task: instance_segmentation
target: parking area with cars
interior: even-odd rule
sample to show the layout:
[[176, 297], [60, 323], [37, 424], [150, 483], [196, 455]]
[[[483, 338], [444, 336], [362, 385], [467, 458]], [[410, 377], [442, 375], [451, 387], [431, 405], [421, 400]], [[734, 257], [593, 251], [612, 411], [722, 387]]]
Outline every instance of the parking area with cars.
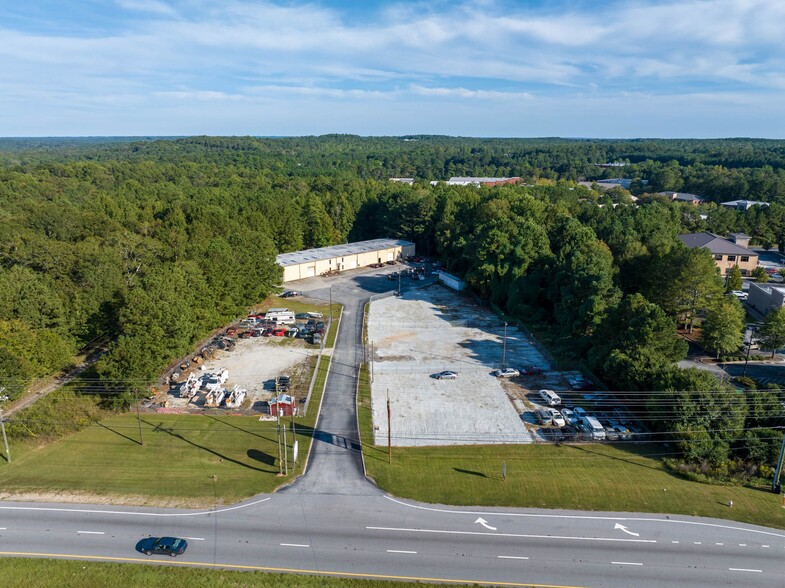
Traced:
[[437, 283], [408, 291], [399, 297], [389, 297], [371, 302], [368, 317], [368, 353], [371, 360], [373, 426], [377, 444], [386, 444], [389, 400], [392, 445], [399, 446], [518, 443], [565, 441], [615, 441], [632, 439], [635, 421], [609, 393], [596, 390], [592, 381], [578, 371], [557, 371], [526, 333], [502, 322], [489, 310]]

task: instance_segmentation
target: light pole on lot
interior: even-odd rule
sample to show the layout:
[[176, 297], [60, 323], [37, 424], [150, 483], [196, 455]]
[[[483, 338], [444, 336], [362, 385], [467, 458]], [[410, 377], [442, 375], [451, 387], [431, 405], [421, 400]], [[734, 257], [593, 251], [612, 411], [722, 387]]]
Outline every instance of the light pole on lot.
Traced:
[[750, 325], [750, 332], [746, 354], [744, 368], [742, 377], [746, 377], [747, 368], [750, 355], [751, 346], [753, 341], [756, 325]]
[[506, 349], [507, 327], [507, 322], [504, 322], [503, 348], [502, 365], [502, 369], [505, 369], [506, 365]]
[[2, 411], [2, 403], [8, 400], [8, 396], [4, 394], [5, 389], [4, 387], [0, 389], [0, 428], [2, 428], [2, 432], [5, 450], [6, 454], [7, 462], [10, 463], [11, 461], [10, 451], [5, 428]]
[[332, 285], [330, 285], [329, 290], [329, 301], [330, 317], [330, 321], [331, 321], [333, 317], [332, 306]]

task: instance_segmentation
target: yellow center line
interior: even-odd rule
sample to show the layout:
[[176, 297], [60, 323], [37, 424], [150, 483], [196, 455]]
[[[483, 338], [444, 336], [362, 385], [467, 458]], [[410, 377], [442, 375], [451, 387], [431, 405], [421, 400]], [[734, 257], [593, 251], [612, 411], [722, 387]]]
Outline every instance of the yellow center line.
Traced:
[[164, 565], [199, 566], [209, 568], [215, 568], [304, 574], [339, 577], [351, 577], [373, 579], [413, 581], [441, 583], [464, 584], [496, 586], [506, 586], [526, 588], [583, 588], [578, 586], [557, 585], [537, 583], [538, 584], [496, 581], [464, 580], [445, 578], [438, 578], [350, 572], [339, 572], [316, 570], [272, 567], [235, 564], [226, 564], [207, 562], [185, 561], [173, 559], [161, 560], [137, 558], [48, 553], [0, 551], [0, 556], [39, 557], [54, 557], [83, 560], [129, 562], [138, 563], [153, 563]]

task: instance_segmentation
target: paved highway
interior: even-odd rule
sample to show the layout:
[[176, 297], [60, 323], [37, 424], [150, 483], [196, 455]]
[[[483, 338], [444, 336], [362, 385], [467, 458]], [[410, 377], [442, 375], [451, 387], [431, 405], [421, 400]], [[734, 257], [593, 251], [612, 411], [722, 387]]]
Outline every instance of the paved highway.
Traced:
[[[412, 503], [387, 496], [364, 479], [354, 411], [355, 373], [363, 354], [359, 341], [362, 301], [374, 290], [387, 289], [392, 282], [367, 276], [333, 279], [332, 296], [346, 306], [307, 473], [298, 482], [272, 496], [258, 496], [231, 507], [205, 511], [0, 502], [0, 555], [73, 558], [199, 566], [246, 570], [296, 571], [330, 575], [508, 585], [640, 587], [653, 586], [782, 586], [785, 575], [785, 532], [725, 521], [661, 515], [569, 512], [494, 508], [463, 508]], [[143, 556], [133, 549], [139, 539], [149, 535], [173, 535], [188, 538], [190, 547], [182, 557]], [[308, 293], [327, 299], [330, 290], [322, 288]]]

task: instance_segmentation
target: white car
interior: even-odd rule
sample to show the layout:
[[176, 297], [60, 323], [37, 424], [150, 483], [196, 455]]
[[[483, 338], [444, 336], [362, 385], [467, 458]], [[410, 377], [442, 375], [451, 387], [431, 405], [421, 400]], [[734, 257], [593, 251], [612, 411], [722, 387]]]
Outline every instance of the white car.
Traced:
[[490, 374], [498, 378], [505, 377], [515, 377], [520, 376], [519, 370], [512, 368], [506, 368], [502, 369], [493, 370]]
[[562, 427], [566, 426], [566, 421], [562, 414], [557, 409], [549, 409], [552, 416], [552, 424], [558, 427]]
[[613, 426], [613, 428], [617, 433], [619, 438], [623, 440], [628, 440], [632, 438], [632, 434], [630, 430], [626, 427], [618, 424]]
[[734, 290], [730, 292], [732, 293], [731, 294], [735, 296], [740, 300], [746, 300], [748, 297], [748, 293], [741, 290]]
[[439, 380], [443, 380], [444, 379], [448, 380], [452, 380], [457, 378], [457, 373], [456, 373], [452, 371], [444, 371], [434, 375], [435, 378]]

